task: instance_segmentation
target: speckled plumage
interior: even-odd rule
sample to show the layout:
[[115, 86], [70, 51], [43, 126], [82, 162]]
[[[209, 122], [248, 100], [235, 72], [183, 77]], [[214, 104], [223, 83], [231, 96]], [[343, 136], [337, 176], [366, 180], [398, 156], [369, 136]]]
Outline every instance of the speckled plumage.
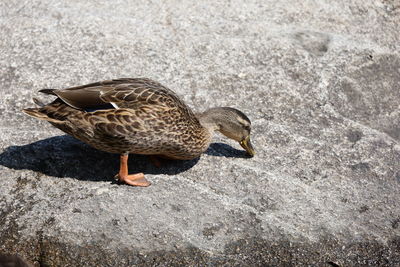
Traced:
[[127, 78], [100, 82], [61, 90], [47, 89], [41, 90], [41, 92], [58, 96], [56, 100], [49, 104], [44, 105], [37, 101], [42, 107], [24, 109], [25, 113], [34, 117], [48, 121], [57, 128], [98, 149], [112, 153], [127, 153], [160, 155], [175, 159], [192, 159], [197, 157], [208, 148], [212, 135], [209, 130], [203, 127], [193, 112], [174, 92], [158, 83], [149, 79], [131, 79]]

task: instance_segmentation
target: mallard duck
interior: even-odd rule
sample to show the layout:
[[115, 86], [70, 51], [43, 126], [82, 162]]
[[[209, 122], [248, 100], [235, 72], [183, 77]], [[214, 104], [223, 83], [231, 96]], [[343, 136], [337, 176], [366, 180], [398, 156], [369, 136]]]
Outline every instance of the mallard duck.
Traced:
[[33, 117], [47, 121], [59, 129], [99, 150], [120, 154], [120, 169], [116, 177], [120, 181], [133, 186], [149, 186], [150, 182], [146, 180], [143, 173], [128, 175], [128, 155], [132, 153], [137, 154], [154, 155], [166, 158], [180, 160], [189, 160], [200, 156], [209, 146], [214, 132], [218, 131], [227, 137], [237, 141], [247, 152], [250, 156], [254, 156], [255, 152], [250, 141], [251, 122], [247, 116], [237, 109], [226, 107], [220, 107], [212, 108], [202, 113], [195, 114], [173, 91], [154, 81], [143, 78], [124, 78], [93, 83], [81, 86], [64, 89], [43, 89], [38, 92], [57, 96], [54, 101], [46, 105], [34, 97], [34, 101], [39, 108], [27, 108], [22, 111]]

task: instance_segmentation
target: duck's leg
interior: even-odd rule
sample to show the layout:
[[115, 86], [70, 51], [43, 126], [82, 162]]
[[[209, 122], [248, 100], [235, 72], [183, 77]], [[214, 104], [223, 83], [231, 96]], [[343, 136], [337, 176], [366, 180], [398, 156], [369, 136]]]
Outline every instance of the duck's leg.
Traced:
[[162, 163], [159, 157], [155, 155], [149, 155], [149, 158], [151, 162], [155, 167], [160, 168], [162, 165]]
[[170, 161], [176, 160], [176, 159], [163, 155], [149, 155], [149, 158], [151, 162], [155, 167], [159, 168], [161, 167]]
[[143, 173], [139, 173], [130, 175], [128, 173], [128, 153], [125, 153], [120, 155], [120, 170], [118, 174], [117, 173], [116, 178], [120, 181], [133, 186], [139, 186], [146, 187], [150, 185], [151, 183], [144, 178], [144, 174]]

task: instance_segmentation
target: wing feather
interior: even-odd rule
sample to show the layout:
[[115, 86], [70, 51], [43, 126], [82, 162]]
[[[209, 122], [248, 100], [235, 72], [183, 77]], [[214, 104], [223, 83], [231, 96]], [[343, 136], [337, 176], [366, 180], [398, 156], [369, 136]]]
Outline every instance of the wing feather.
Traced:
[[129, 79], [131, 78], [124, 78], [93, 83], [81, 86], [51, 91], [67, 104], [78, 109], [84, 109], [93, 108], [107, 104], [111, 104], [115, 109], [122, 108], [136, 108], [149, 105], [155, 108], [156, 107], [182, 108], [189, 109], [183, 101], [171, 90], [156, 82], [149, 79], [141, 78]]

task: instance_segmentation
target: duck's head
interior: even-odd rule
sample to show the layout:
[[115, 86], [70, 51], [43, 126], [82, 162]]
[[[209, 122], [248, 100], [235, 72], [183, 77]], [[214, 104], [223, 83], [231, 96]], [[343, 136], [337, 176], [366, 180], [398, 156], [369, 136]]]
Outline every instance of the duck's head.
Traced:
[[218, 131], [227, 137], [236, 141], [242, 146], [251, 157], [255, 156], [255, 151], [250, 141], [251, 123], [248, 117], [242, 112], [236, 109], [228, 107], [219, 107], [215, 108], [212, 108], [203, 113], [199, 117], [200, 122], [203, 126], [211, 130]]

